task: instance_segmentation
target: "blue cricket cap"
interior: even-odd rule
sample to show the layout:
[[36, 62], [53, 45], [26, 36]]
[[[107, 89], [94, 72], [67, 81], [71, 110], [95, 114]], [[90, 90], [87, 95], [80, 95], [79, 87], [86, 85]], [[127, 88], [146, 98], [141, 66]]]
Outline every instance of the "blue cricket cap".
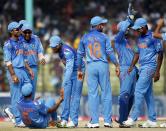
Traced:
[[96, 16], [92, 18], [90, 22], [91, 26], [96, 26], [103, 23], [107, 23], [108, 21], [108, 20], [99, 16]]
[[50, 43], [50, 45], [49, 46], [54, 48], [55, 47], [62, 43], [62, 41], [60, 37], [58, 36], [52, 36], [49, 41]]
[[147, 20], [143, 18], [140, 18], [136, 19], [136, 20], [133, 27], [131, 28], [135, 30], [136, 30], [143, 27], [147, 25]]
[[24, 23], [21, 29], [23, 31], [27, 30], [31, 30], [32, 32], [32, 27], [29, 23], [25, 23], [25, 25]]
[[19, 27], [19, 23], [14, 21], [14, 22], [9, 23], [8, 28], [8, 32], [10, 32], [14, 29], [20, 28]]
[[23, 25], [29, 23], [27, 20], [20, 20], [19, 23], [20, 29], [21, 29]]
[[19, 23], [19, 25], [23, 25], [29, 22], [25, 20], [20, 20]]
[[23, 85], [21, 91], [23, 96], [27, 96], [31, 94], [32, 92], [33, 87], [32, 86], [30, 83], [27, 83]]

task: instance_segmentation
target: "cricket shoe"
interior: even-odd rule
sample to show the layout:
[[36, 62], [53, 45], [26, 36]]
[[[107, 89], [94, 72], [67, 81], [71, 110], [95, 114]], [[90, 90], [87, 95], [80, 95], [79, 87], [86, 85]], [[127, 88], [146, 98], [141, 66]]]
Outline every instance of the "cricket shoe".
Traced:
[[114, 128], [113, 127], [112, 123], [106, 123], [105, 121], [104, 126], [105, 127], [110, 128]]
[[76, 125], [75, 125], [73, 121], [69, 121], [71, 122], [68, 122], [66, 127], [69, 128], [76, 128], [78, 126]]
[[115, 122], [119, 124], [119, 128], [131, 128], [126, 126], [117, 119], [115, 119]]
[[133, 127], [137, 126], [136, 125], [135, 121], [130, 118], [127, 118], [129, 119], [123, 122], [124, 127], [128, 128]]
[[99, 123], [97, 123], [93, 124], [89, 122], [90, 123], [88, 123], [84, 126], [87, 128], [99, 128]]
[[139, 124], [138, 127], [143, 128], [154, 128], [158, 127], [157, 122], [153, 122], [153, 121], [148, 120], [142, 124]]
[[24, 128], [26, 127], [24, 123], [21, 121], [20, 123], [16, 124], [15, 123], [15, 127]]
[[161, 128], [166, 128], [166, 123], [163, 123], [161, 124], [160, 125]]
[[59, 125], [58, 123], [57, 126], [59, 128], [66, 128], [67, 126], [67, 121], [66, 120], [62, 120]]
[[11, 120], [14, 125], [15, 123], [15, 119], [13, 114], [11, 113], [10, 108], [9, 109], [8, 107], [4, 109], [4, 113], [7, 115], [10, 120], [10, 122]]

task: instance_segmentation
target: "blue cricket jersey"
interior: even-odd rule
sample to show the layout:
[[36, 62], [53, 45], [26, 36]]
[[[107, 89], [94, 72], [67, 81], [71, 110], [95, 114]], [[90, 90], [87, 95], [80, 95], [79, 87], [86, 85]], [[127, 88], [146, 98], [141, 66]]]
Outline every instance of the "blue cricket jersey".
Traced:
[[[77, 53], [74, 49], [69, 46], [65, 44], [63, 44], [61, 49], [59, 53], [59, 56], [65, 66], [65, 70], [64, 77], [62, 85], [63, 88], [68, 82], [69, 81], [70, 81], [72, 74], [75, 70], [76, 72], [78, 68], [77, 57]], [[83, 69], [85, 65], [83, 61], [81, 66]]]
[[117, 64], [116, 58], [114, 54], [113, 48], [111, 47], [110, 40], [104, 33], [100, 32], [95, 29], [93, 29], [88, 32], [90, 33], [85, 34], [82, 38], [80, 42], [79, 47], [77, 51], [78, 58], [78, 62], [79, 66], [81, 65], [83, 56], [87, 57], [86, 58], [87, 63], [89, 63], [97, 61], [102, 61], [106, 63], [108, 63], [107, 57], [109, 56], [111, 60], [114, 64]]
[[3, 48], [4, 54], [4, 59], [5, 63], [10, 62], [11, 62], [13, 67], [16, 68], [20, 68], [25, 66], [24, 61], [27, 59], [25, 55], [24, 54], [25, 50], [22, 42], [18, 40], [18, 41], [15, 40], [11, 38], [10, 39], [6, 41]]
[[47, 114], [48, 110], [48, 107], [45, 106], [44, 103], [42, 103], [38, 101], [27, 100], [23, 98], [22, 97], [18, 103], [18, 108], [21, 114], [22, 121], [23, 121], [26, 126], [33, 128], [46, 128], [48, 125], [49, 120], [48, 113]]
[[156, 39], [152, 36], [152, 32], [150, 31], [148, 31], [146, 35], [142, 36], [139, 37], [137, 45], [138, 47], [137, 53], [139, 53], [139, 63], [141, 67], [143, 66], [154, 67], [154, 69], [157, 65], [157, 53], [163, 50], [162, 45], [160, 41], [161, 40]]
[[42, 55], [43, 57], [43, 47], [41, 42], [38, 36], [34, 35], [31, 35], [31, 37], [30, 41], [26, 41], [23, 37], [22, 35], [20, 38], [21, 42], [24, 44], [25, 52], [25, 54], [27, 57], [28, 62], [30, 66], [36, 66], [38, 65], [39, 57], [40, 56]]

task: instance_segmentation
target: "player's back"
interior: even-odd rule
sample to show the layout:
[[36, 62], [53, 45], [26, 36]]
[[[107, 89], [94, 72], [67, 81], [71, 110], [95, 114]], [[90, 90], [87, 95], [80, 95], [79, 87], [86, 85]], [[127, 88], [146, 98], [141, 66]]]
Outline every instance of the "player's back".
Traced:
[[[60, 53], [59, 54], [59, 55], [65, 65], [66, 63], [66, 61], [72, 59], [74, 59], [74, 64], [73, 71], [77, 71], [78, 64], [77, 61], [77, 54], [76, 50], [69, 46], [65, 44], [63, 44], [62, 47], [62, 49]], [[83, 61], [82, 66], [83, 68], [85, 66]]]
[[109, 41], [110, 42], [108, 38], [104, 33], [100, 32], [95, 29], [93, 29], [88, 32], [88, 33], [84, 35], [81, 41], [85, 49], [85, 51], [87, 63], [99, 61], [102, 61], [107, 63], [108, 62], [107, 59], [106, 47], [106, 43]]
[[37, 101], [27, 100], [25, 100], [24, 98], [22, 99], [18, 102], [18, 107], [21, 114], [22, 120], [26, 126], [33, 128], [46, 128], [48, 125], [47, 110], [47, 108], [42, 104]]

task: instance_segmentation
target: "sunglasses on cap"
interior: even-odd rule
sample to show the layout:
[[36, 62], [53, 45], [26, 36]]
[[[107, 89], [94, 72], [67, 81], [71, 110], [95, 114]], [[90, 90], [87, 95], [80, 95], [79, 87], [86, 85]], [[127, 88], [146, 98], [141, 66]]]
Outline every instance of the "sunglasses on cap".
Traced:
[[33, 32], [29, 30], [26, 30], [22, 32], [25, 34], [31, 34]]

